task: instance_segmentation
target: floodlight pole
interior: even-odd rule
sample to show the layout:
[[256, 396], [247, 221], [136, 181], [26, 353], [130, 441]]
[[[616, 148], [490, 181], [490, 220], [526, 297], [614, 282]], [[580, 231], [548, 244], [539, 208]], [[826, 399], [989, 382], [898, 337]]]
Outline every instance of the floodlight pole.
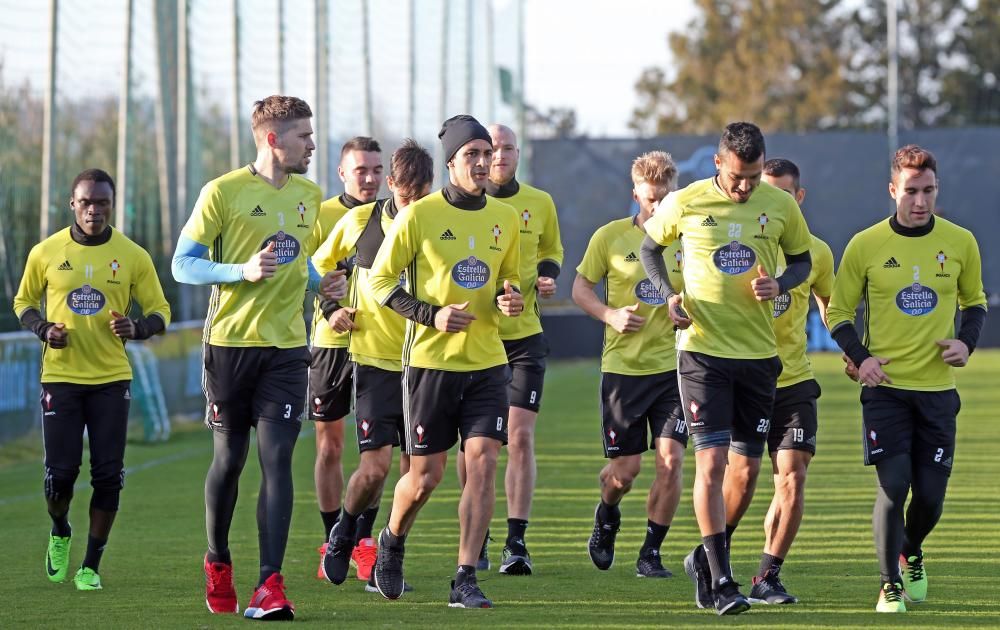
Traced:
[[314, 133], [316, 140], [317, 148], [314, 153], [314, 162], [313, 166], [317, 184], [327, 194], [329, 178], [329, 172], [328, 163], [329, 153], [327, 124], [329, 120], [328, 65], [329, 51], [328, 44], [329, 40], [328, 33], [328, 0], [315, 0], [315, 52], [316, 56], [315, 71], [315, 101]]
[[125, 33], [122, 87], [120, 95], [118, 117], [117, 162], [116, 176], [117, 180], [117, 188], [115, 198], [115, 224], [118, 230], [124, 233], [129, 231], [126, 214], [129, 188], [128, 183], [128, 124], [130, 115], [131, 87], [131, 56], [133, 35], [132, 34], [134, 0], [127, 0], [126, 5]]
[[50, 0], [50, 17], [48, 63], [48, 73], [43, 112], [43, 137], [40, 224], [40, 240], [49, 236], [52, 231], [52, 188], [55, 177], [55, 138], [54, 129], [55, 119], [57, 58], [58, 20], [58, 0]]
[[899, 94], [898, 79], [898, 0], [887, 0], [887, 25], [888, 67], [887, 102], [887, 137], [890, 155], [893, 155], [898, 147]]
[[363, 65], [364, 97], [364, 122], [366, 135], [370, 136], [374, 135], [373, 110], [373, 103], [371, 83], [370, 29], [369, 28], [369, 10], [367, 0], [361, 0], [363, 49], [362, 54]]
[[239, 0], [232, 0], [232, 21], [233, 37], [232, 58], [232, 71], [233, 91], [230, 106], [230, 168], [235, 170], [241, 166], [241, 148], [240, 81], [240, 15]]

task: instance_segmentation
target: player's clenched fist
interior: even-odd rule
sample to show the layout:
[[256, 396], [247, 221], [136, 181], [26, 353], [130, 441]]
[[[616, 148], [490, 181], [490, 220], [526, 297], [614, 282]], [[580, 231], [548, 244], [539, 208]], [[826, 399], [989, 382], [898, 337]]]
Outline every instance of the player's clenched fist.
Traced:
[[109, 326], [113, 333], [117, 336], [124, 339], [134, 339], [136, 331], [135, 324], [133, 321], [117, 311], [111, 310], [112, 319]]
[[538, 296], [544, 299], [548, 299], [554, 296], [557, 288], [556, 279], [549, 277], [539, 276], [536, 282], [536, 285]]
[[755, 297], [758, 301], [765, 301], [773, 299], [779, 295], [780, 287], [776, 279], [769, 276], [763, 266], [757, 265], [758, 277], [751, 280], [751, 287], [754, 293]]
[[338, 301], [346, 297], [347, 293], [347, 270], [338, 268], [325, 274], [320, 282], [320, 293], [326, 298], [334, 301]]
[[243, 278], [248, 281], [253, 282], [257, 282], [263, 279], [271, 277], [275, 274], [277, 267], [277, 256], [274, 252], [275, 244], [273, 240], [268, 242], [264, 249], [258, 252], [243, 265]]
[[343, 333], [351, 330], [355, 330], [357, 327], [353, 320], [353, 316], [358, 310], [351, 307], [342, 307], [331, 314], [328, 320], [331, 329], [338, 333]]
[[616, 309], [609, 310], [606, 317], [606, 323], [619, 333], [625, 333], [636, 332], [640, 330], [645, 321], [645, 318], [636, 314], [639, 305], [638, 302], [636, 304]]
[[435, 314], [434, 321], [435, 328], [443, 332], [455, 333], [464, 331], [472, 321], [477, 318], [466, 310], [470, 302], [466, 301], [465, 303], [449, 305], [442, 308]]
[[62, 349], [68, 346], [68, 331], [65, 330], [65, 323], [56, 323], [50, 327], [46, 333], [46, 340], [50, 348], [57, 349]]
[[514, 291], [509, 281], [505, 279], [504, 284], [504, 292], [496, 297], [497, 305], [503, 314], [510, 317], [516, 317], [520, 315], [524, 308], [523, 297], [516, 291]]

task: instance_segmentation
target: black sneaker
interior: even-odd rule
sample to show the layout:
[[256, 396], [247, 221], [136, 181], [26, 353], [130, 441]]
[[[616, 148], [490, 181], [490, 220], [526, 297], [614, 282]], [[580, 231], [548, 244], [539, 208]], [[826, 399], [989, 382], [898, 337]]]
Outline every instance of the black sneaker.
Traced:
[[397, 599], [401, 597], [404, 591], [403, 567], [404, 549], [402, 545], [398, 547], [390, 547], [387, 541], [387, 532], [384, 528], [379, 536], [377, 558], [372, 575], [377, 589], [382, 596], [388, 599]]
[[353, 537], [339, 536], [337, 525], [331, 531], [330, 537], [323, 560], [322, 571], [327, 580], [338, 585], [343, 583], [346, 579], [355, 543]]
[[749, 596], [750, 603], [777, 604], [790, 604], [797, 603], [798, 599], [787, 592], [779, 577], [770, 570], [764, 577], [756, 576], [753, 579], [753, 584]]
[[491, 564], [489, 558], [488, 550], [489, 542], [493, 541], [491, 540], [489, 528], [484, 539], [476, 566], [477, 571], [487, 571], [491, 568]]
[[[365, 585], [364, 591], [370, 593], [380, 593], [375, 583], [374, 574], [374, 570]], [[403, 593], [413, 592], [414, 588], [410, 584], [404, 580]]]
[[642, 578], [669, 578], [673, 576], [672, 572], [663, 566], [659, 551], [654, 548], [649, 550], [641, 550], [636, 565], [636, 576]]
[[620, 522], [601, 522], [598, 517], [599, 506], [595, 511], [593, 531], [588, 543], [589, 554], [594, 565], [601, 570], [609, 570], [614, 562], [616, 537], [620, 527]]
[[470, 577], [461, 585], [456, 587], [455, 580], [451, 582], [451, 591], [449, 601], [449, 607], [458, 608], [493, 608], [493, 603], [483, 593], [479, 587], [476, 579]]
[[722, 578], [719, 586], [713, 590], [714, 604], [716, 611], [718, 615], [735, 615], [743, 612], [749, 609], [751, 605], [749, 601], [739, 590], [739, 584], [728, 578]]
[[532, 574], [532, 565], [530, 556], [522, 539], [512, 539], [507, 542], [502, 551], [502, 561], [498, 573], [510, 575], [523, 575], [527, 576]]
[[710, 608], [714, 606], [714, 601], [712, 591], [712, 585], [711, 572], [707, 557], [701, 545], [699, 545], [685, 557], [684, 564], [685, 572], [696, 585], [695, 602], [699, 608]]

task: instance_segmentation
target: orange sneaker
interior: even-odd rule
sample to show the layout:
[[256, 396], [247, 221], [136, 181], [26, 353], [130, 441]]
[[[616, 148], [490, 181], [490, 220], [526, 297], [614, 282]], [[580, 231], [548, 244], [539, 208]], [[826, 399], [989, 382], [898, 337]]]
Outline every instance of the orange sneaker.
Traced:
[[351, 562], [355, 565], [356, 571], [357, 579], [367, 582], [369, 579], [377, 557], [377, 546], [375, 540], [371, 537], [360, 539], [352, 552]]
[[264, 583], [255, 590], [253, 596], [244, 612], [246, 618], [265, 620], [286, 620], [290, 621], [294, 619], [294, 605], [286, 598], [283, 578], [280, 573], [274, 573]]
[[322, 580], [326, 580], [323, 568], [324, 559], [328, 545], [328, 543], [324, 543], [316, 549], [319, 554], [320, 558], [319, 563], [317, 571], [316, 578]]
[[206, 555], [204, 562], [204, 568], [206, 580], [206, 604], [210, 612], [218, 614], [239, 614], [238, 602], [233, 581], [233, 572], [232, 565], [219, 562], [209, 562]]

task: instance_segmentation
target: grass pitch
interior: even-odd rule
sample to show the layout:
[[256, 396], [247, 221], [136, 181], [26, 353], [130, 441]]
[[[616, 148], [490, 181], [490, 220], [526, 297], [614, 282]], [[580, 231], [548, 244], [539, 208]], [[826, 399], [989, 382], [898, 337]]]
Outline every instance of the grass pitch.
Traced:
[[[585, 548], [598, 495], [597, 474], [603, 464], [598, 407], [598, 366], [596, 362], [552, 363], [538, 431], [538, 487], [527, 537], [537, 572], [529, 579], [480, 573], [481, 587], [497, 604], [493, 611], [450, 610], [446, 605], [457, 553], [457, 487], [453, 466], [419, 517], [407, 544], [406, 578], [417, 590], [394, 603], [363, 591], [363, 584], [352, 577], [338, 588], [315, 578], [322, 533], [312, 482], [314, 443], [307, 423], [295, 454], [296, 503], [283, 574], [297, 611], [296, 624], [349, 624], [353, 627], [505, 626], [518, 628], [743, 626], [792, 627], [877, 627], [918, 624], [925, 627], [1000, 627], [1000, 599], [996, 587], [1000, 573], [1000, 461], [997, 457], [1000, 351], [983, 350], [959, 374], [963, 407], [959, 420], [957, 457], [942, 520], [924, 547], [931, 589], [926, 603], [911, 606], [907, 615], [887, 616], [873, 613], [879, 581], [871, 534], [870, 513], [874, 495], [874, 471], [862, 465], [858, 387], [841, 375], [839, 355], [816, 355], [812, 360], [824, 392], [820, 402], [818, 453], [810, 468], [804, 524], [781, 575], [801, 604], [784, 607], [757, 606], [737, 618], [720, 618], [694, 607], [692, 583], [683, 575], [682, 558], [699, 540], [691, 506], [692, 454], [689, 448], [683, 500], [663, 548], [665, 564], [678, 576], [667, 580], [636, 579], [633, 564], [644, 535], [644, 502], [652, 465], [650, 460], [624, 504], [615, 566], [603, 573], [591, 565]], [[210, 616], [205, 607], [201, 560], [204, 552], [203, 483], [211, 453], [207, 430], [178, 430], [168, 444], [129, 444], [126, 456], [129, 473], [120, 513], [101, 566], [103, 592], [77, 593], [71, 583], [49, 584], [43, 566], [49, 521], [44, 509], [40, 449], [26, 440], [0, 449], [0, 519], [7, 569], [0, 627], [217, 627], [252, 623], [237, 616]], [[260, 471], [252, 452], [243, 479], [231, 538], [240, 607], [249, 599], [258, 572], [255, 506]], [[771, 495], [769, 478], [762, 477], [756, 500], [735, 536], [732, 560], [737, 579], [746, 584], [755, 572], [763, 542], [762, 519]], [[75, 527], [71, 576], [85, 551], [89, 491], [86, 460], [70, 518]], [[506, 527], [501, 461], [492, 557], [497, 563]], [[353, 471], [358, 454], [348, 445], [344, 473]], [[389, 510], [385, 504], [378, 519], [381, 527]]]

